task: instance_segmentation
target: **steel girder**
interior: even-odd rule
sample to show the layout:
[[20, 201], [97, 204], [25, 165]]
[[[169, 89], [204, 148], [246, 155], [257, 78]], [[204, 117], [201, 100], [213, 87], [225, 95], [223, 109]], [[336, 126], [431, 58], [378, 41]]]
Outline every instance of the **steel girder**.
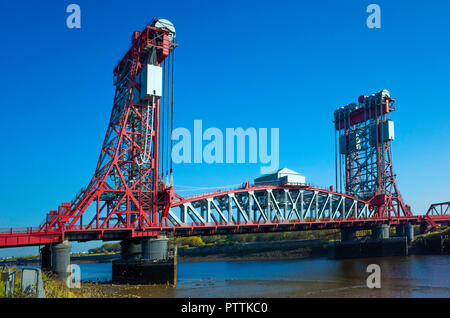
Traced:
[[278, 223], [286, 223], [306, 221], [336, 220], [372, 218], [374, 212], [369, 203], [350, 196], [325, 190], [305, 187], [279, 187], [267, 186], [227, 191], [180, 200], [172, 204], [168, 213], [168, 225], [175, 227], [191, 224], [202, 225], [213, 225], [231, 223], [243, 224]]

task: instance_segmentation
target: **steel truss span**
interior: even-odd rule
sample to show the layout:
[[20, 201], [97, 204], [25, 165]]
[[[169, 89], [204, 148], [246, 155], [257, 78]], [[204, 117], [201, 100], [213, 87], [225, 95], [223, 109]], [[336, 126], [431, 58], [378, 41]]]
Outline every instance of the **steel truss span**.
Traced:
[[129, 237], [141, 237], [158, 235], [162, 232], [177, 236], [246, 233], [336, 228], [343, 226], [357, 226], [363, 228], [385, 220], [378, 220], [373, 218], [374, 209], [366, 202], [347, 195], [326, 190], [304, 186], [257, 186], [251, 187], [247, 184], [243, 188], [213, 193], [187, 198], [178, 197], [167, 209], [160, 209], [158, 213], [159, 224], [138, 229], [133, 226], [123, 226], [108, 227], [104, 224], [95, 222], [80, 226], [72, 226], [69, 222], [56, 229], [51, 231], [47, 228], [31, 228], [0, 233], [0, 246], [20, 246], [54, 243], [66, 239], [79, 241], [96, 240], [117, 240]]
[[450, 202], [444, 202], [442, 203], [432, 204], [427, 212], [427, 215], [430, 216], [440, 216], [449, 215], [450, 213]]
[[31, 228], [0, 230], [0, 247], [14, 247], [58, 243], [66, 239], [73, 241], [104, 240], [120, 240], [132, 237], [153, 237], [163, 233], [176, 236], [253, 233], [329, 229], [336, 229], [348, 227], [355, 229], [369, 229], [380, 224], [388, 224], [395, 225], [408, 223], [415, 224], [432, 224], [428, 230], [440, 224], [450, 224], [450, 202], [431, 205], [428, 214], [423, 216], [379, 217], [374, 215], [375, 209], [370, 203], [347, 195], [323, 189], [308, 187], [278, 186], [257, 186], [206, 194], [189, 198], [179, 198], [166, 210], [160, 210], [158, 214], [161, 224], [138, 229], [131, 227], [121, 227], [109, 228], [86, 224], [82, 226], [72, 227], [68, 225], [52, 230], [37, 227]]
[[450, 202], [443, 202], [441, 203], [431, 204], [424, 218], [428, 225], [429, 225], [425, 231], [426, 232], [427, 232], [434, 229], [438, 229], [439, 225], [436, 221], [439, 220], [447, 220], [450, 224]]
[[279, 223], [312, 222], [322, 221], [368, 218], [372, 217], [373, 211], [368, 203], [350, 196], [325, 190], [305, 187], [281, 187], [271, 186], [261, 187], [246, 188], [215, 193], [180, 200], [172, 204], [168, 213], [168, 226], [178, 227], [193, 224], [202, 226], [228, 223], [249, 224]]

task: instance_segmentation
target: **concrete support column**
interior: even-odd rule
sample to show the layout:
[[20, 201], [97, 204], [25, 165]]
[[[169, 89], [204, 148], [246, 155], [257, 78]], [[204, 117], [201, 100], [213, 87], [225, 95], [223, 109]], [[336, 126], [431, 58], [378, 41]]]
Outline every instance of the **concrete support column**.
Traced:
[[388, 239], [389, 237], [389, 225], [387, 224], [383, 224], [376, 226], [373, 230], [373, 238], [376, 239]]
[[406, 236], [409, 242], [413, 241], [414, 239], [414, 228], [412, 224], [408, 222], [405, 226], [405, 228]]
[[141, 258], [142, 254], [141, 240], [135, 239], [125, 239], [120, 243], [121, 247], [121, 257], [122, 261], [129, 261], [131, 262], [139, 260]]
[[341, 231], [341, 240], [342, 242], [347, 241], [351, 241], [356, 239], [356, 230], [355, 230], [352, 228], [342, 228]]
[[40, 262], [41, 270], [46, 272], [50, 272], [52, 269], [52, 261], [51, 246], [52, 245], [48, 244], [46, 245], [40, 249]]
[[169, 239], [163, 235], [158, 238], [146, 238], [142, 240], [142, 259], [149, 260], [163, 260], [167, 259], [168, 255], [168, 245]]
[[144, 238], [128, 239], [121, 242], [122, 251], [121, 249], [122, 256], [121, 260], [112, 261], [112, 280], [117, 282], [137, 284], [167, 284], [176, 285], [177, 279], [177, 260], [176, 249], [169, 253], [168, 245], [169, 239], [162, 235], [158, 238]]
[[52, 245], [51, 248], [51, 263], [52, 271], [60, 278], [64, 279], [68, 277], [70, 273], [68, 271], [68, 267], [70, 264], [70, 254], [71, 246], [67, 240], [66, 240], [61, 243]]
[[396, 235], [397, 237], [401, 237], [405, 236], [405, 229], [404, 225], [400, 224], [396, 226]]

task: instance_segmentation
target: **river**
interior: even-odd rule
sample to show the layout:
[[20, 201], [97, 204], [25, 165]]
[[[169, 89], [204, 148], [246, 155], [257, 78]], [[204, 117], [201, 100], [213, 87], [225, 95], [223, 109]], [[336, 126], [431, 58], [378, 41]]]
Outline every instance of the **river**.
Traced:
[[[148, 297], [396, 297], [450, 297], [450, 257], [446, 255], [415, 256], [343, 260], [329, 260], [325, 258], [313, 258], [298, 260], [244, 261], [214, 261], [182, 262], [178, 264], [178, 283], [177, 288], [148, 286], [132, 286], [114, 287], [114, 295]], [[111, 263], [106, 263], [80, 264], [82, 281], [111, 280]], [[369, 275], [366, 271], [368, 264], [378, 264], [381, 269], [381, 289], [369, 289], [366, 285], [366, 280]]]

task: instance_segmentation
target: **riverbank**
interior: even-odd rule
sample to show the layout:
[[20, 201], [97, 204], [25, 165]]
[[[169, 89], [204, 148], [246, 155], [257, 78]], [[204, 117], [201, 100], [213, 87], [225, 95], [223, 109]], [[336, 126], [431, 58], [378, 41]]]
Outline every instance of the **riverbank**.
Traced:
[[187, 249], [178, 249], [179, 262], [214, 261], [231, 261], [235, 260], [242, 261], [267, 260], [279, 260], [302, 259], [311, 257], [326, 256], [327, 252], [328, 240], [317, 239], [315, 240], [289, 241], [261, 242], [253, 243], [245, 243], [230, 245], [224, 245], [206, 246]]
[[[215, 245], [190, 248], [182, 248], [178, 249], [178, 262], [213, 261], [221, 260], [226, 261], [279, 260], [300, 259], [327, 255], [327, 240], [318, 239], [314, 240], [286, 241], [243, 243], [231, 245]], [[120, 253], [112, 253], [108, 254], [84, 255], [71, 256], [71, 263], [76, 264], [105, 263], [111, 262], [120, 258]], [[0, 262], [0, 265], [8, 264], [15, 266], [39, 266], [39, 258], [35, 257], [33, 258], [17, 258], [13, 260], [4, 261]]]
[[411, 244], [409, 251], [409, 255], [440, 255], [438, 254], [449, 255], [450, 253], [450, 229], [448, 229], [438, 232], [433, 232], [417, 236], [415, 240]]

